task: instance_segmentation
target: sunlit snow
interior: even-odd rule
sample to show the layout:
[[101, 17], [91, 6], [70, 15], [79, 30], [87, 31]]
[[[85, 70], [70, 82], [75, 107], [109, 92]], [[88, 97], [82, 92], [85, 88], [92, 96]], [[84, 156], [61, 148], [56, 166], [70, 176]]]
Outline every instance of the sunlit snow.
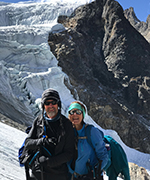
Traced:
[[25, 176], [24, 169], [19, 166], [17, 157], [18, 155], [18, 149], [21, 145], [23, 143], [23, 139], [25, 139], [26, 135], [26, 134], [14, 128], [8, 126], [2, 123], [0, 123], [0, 179], [3, 180], [25, 180]]

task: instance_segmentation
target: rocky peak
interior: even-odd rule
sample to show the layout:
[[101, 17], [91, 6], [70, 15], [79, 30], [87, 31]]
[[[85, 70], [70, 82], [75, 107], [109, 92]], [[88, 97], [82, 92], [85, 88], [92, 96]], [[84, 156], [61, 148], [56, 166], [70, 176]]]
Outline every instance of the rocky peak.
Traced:
[[125, 16], [129, 21], [134, 28], [143, 35], [145, 39], [149, 42], [150, 42], [150, 15], [148, 15], [146, 22], [140, 21], [136, 16], [133, 8], [131, 6], [130, 8], [125, 10], [124, 13]]
[[125, 16], [130, 22], [131, 23], [132, 22], [134, 24], [140, 23], [140, 21], [135, 14], [134, 9], [135, 8], [131, 7], [130, 8], [125, 10], [124, 12]]
[[146, 22], [148, 24], [148, 28], [150, 28], [150, 15], [148, 15]]

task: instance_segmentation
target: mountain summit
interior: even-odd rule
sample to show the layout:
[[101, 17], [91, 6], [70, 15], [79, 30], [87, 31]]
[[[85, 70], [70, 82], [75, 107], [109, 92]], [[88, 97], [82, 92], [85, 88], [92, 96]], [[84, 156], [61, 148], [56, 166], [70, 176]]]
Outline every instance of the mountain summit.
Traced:
[[146, 22], [141, 21], [136, 17], [133, 7], [129, 7], [131, 8], [125, 10], [124, 13], [125, 17], [128, 19], [132, 26], [144, 36], [146, 40], [150, 43], [150, 15], [148, 15]]

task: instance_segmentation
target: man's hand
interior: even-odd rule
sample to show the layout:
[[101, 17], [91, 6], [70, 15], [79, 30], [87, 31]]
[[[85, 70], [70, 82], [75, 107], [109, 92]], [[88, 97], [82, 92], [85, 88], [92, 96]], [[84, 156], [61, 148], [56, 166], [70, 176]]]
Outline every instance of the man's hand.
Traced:
[[48, 162], [47, 161], [48, 159], [50, 159], [44, 156], [40, 156], [39, 159], [39, 163], [42, 165]]
[[36, 145], [38, 146], [42, 146], [44, 141], [44, 140], [43, 136], [42, 138], [37, 139]]

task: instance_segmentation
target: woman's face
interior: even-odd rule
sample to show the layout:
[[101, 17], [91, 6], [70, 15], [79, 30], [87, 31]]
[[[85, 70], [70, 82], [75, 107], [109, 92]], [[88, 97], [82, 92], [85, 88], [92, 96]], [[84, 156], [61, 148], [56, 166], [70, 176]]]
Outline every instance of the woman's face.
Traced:
[[72, 124], [76, 126], [77, 125], [82, 125], [83, 115], [82, 111], [77, 109], [72, 109], [69, 113], [69, 119], [72, 123]]

